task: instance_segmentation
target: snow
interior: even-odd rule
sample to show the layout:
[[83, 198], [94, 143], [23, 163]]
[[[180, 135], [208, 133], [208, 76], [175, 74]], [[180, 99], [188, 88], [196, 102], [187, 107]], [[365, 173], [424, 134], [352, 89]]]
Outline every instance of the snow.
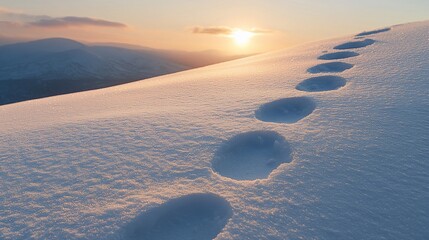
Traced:
[[261, 105], [255, 113], [255, 118], [256, 118], [262, 121], [284, 123], [294, 123], [309, 115], [313, 112], [316, 107], [314, 102], [311, 98], [307, 97], [295, 97], [291, 98], [286, 98], [277, 100]]
[[380, 33], [389, 31], [392, 29], [390, 28], [381, 28], [383, 29], [374, 30], [360, 33], [356, 35], [358, 37], [371, 35]]
[[351, 64], [342, 62], [328, 62], [330, 63], [325, 63], [319, 64], [308, 69], [307, 71], [314, 74], [321, 73], [342, 72], [347, 70], [353, 67], [355, 65]]
[[175, 199], [171, 200], [159, 207], [152, 209], [138, 217], [127, 229], [127, 239], [157, 239], [161, 240], [172, 239], [192, 239], [209, 240], [215, 238], [225, 225], [232, 214], [232, 210], [230, 205], [225, 199], [213, 194], [191, 194]]
[[233, 179], [244, 180], [251, 180], [267, 178], [271, 172], [282, 164], [291, 162], [290, 154], [291, 150], [289, 145], [283, 136], [273, 131], [252, 131], [250, 132], [242, 133], [235, 136], [223, 144], [216, 153], [212, 162], [212, 169], [219, 174]]
[[[350, 49], [354, 49], [366, 47], [375, 43], [375, 40], [371, 39], [364, 39], [366, 40], [356, 41], [352, 41], [344, 43], [334, 47], [334, 49], [341, 50]], [[362, 36], [358, 36], [356, 37], [360, 37]]]
[[358, 56], [359, 54], [355, 52], [349, 51], [344, 51], [340, 52], [329, 53], [319, 56], [318, 59], [325, 60], [332, 60], [343, 59]]
[[336, 90], [340, 88], [345, 86], [347, 84], [347, 80], [345, 78], [337, 76], [331, 75], [323, 75], [325, 76], [321, 76], [309, 78], [303, 81], [296, 86], [296, 89], [301, 91], [314, 92], [318, 92]]
[[[363, 40], [355, 44], [352, 36], [303, 45], [295, 48], [109, 88], [30, 101], [0, 107], [1, 136], [0, 141], [0, 239], [129, 239], [147, 237], [171, 239], [210, 239], [217, 234], [216, 239], [425, 239], [429, 234], [429, 80], [429, 21], [391, 27], [390, 31], [381, 32], [370, 36], [374, 41]], [[334, 91], [306, 92], [295, 88], [306, 79], [325, 75], [308, 73], [307, 69], [328, 62], [317, 58], [324, 54], [337, 52], [334, 48], [344, 44], [360, 55], [340, 60], [354, 66], [342, 72], [329, 74], [347, 79], [346, 85]], [[283, 98], [307, 97], [313, 100], [316, 108], [308, 115], [293, 123], [262, 121], [255, 117], [255, 112], [263, 105]], [[282, 113], [274, 108], [267, 108], [270, 117], [283, 117]]]

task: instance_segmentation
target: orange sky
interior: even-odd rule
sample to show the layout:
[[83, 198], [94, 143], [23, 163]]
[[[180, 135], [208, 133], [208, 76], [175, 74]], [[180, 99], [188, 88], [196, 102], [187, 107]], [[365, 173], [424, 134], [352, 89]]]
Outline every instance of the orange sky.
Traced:
[[[377, 1], [367, 0], [351, 1], [335, 0], [275, 0], [265, 1], [255, 0], [239, 1], [235, 0], [201, 1], [172, 0], [144, 1], [137, 0], [121, 1], [89, 0], [60, 1], [44, 0], [3, 0], [0, 6], [0, 35], [11, 37], [31, 39], [53, 37], [64, 37], [82, 41], [97, 42], [119, 42], [140, 45], [154, 48], [199, 51], [213, 49], [233, 54], [264, 52], [288, 47], [310, 41], [356, 33], [361, 31], [400, 23], [427, 19], [429, 10], [429, 0], [381, 0]], [[222, 30], [238, 28], [256, 32], [247, 45], [239, 45]], [[198, 26], [202, 31], [192, 31]]]

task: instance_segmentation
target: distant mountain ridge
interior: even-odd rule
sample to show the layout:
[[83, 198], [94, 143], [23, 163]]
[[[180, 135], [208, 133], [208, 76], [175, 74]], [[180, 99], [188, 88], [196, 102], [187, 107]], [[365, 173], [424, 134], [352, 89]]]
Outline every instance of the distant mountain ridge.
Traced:
[[73, 40], [61, 38], [52, 38], [0, 46], [0, 105], [38, 98], [56, 95], [101, 88], [185, 70], [189, 67], [161, 57], [149, 52], [108, 46], [89, 46]]
[[0, 47], [0, 81], [29, 79], [44, 80], [67, 79], [73, 80], [82, 79], [89, 79], [122, 80], [127, 81], [147, 78], [188, 69], [189, 67], [167, 60], [146, 52], [114, 47], [100, 46], [87, 46], [83, 44], [72, 40], [60, 38], [54, 38], [22, 43], [13, 44]]

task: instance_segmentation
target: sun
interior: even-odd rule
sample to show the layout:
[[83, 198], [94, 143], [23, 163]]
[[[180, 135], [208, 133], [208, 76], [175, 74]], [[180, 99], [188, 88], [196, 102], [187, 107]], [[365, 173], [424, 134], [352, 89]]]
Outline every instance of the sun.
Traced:
[[231, 36], [234, 40], [236, 44], [240, 46], [244, 46], [248, 44], [250, 40], [253, 36], [254, 34], [250, 32], [239, 29], [235, 29], [231, 34]]

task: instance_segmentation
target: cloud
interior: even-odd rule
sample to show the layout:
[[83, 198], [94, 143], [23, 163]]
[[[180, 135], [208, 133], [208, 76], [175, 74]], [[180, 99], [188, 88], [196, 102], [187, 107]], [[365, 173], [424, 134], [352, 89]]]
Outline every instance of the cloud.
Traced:
[[[223, 26], [214, 26], [212, 27], [193, 27], [192, 29], [192, 33], [197, 34], [202, 34], [221, 35], [230, 35], [239, 28], [234, 28]], [[244, 30], [255, 34], [266, 34], [274, 32], [273, 30], [267, 29], [262, 29], [255, 28], [248, 30]]]
[[18, 11], [0, 7], [0, 20], [14, 22], [22, 24], [26, 22], [35, 21], [37, 20], [50, 18], [49, 16], [43, 15], [36, 15], [28, 14]]
[[0, 23], [2, 20], [4, 25], [6, 21], [7, 23], [31, 27], [54, 28], [82, 27], [88, 26], [95, 27], [121, 28], [125, 28], [128, 26], [122, 23], [105, 20], [86, 17], [69, 16], [63, 17], [52, 17], [44, 15], [33, 15], [24, 13], [14, 10], [4, 8], [0, 7]]
[[222, 35], [227, 35], [231, 34], [234, 30], [232, 28], [226, 27], [194, 27], [191, 31], [195, 34], [205, 34]]
[[100, 19], [96, 19], [87, 17], [83, 17], [67, 16], [68, 17], [42, 19], [27, 23], [29, 25], [39, 27], [55, 28], [68, 27], [80, 27], [87, 26], [102, 27], [123, 28], [128, 27], [122, 23], [109, 21]]
[[7, 8], [5, 8], [0, 6], [0, 14], [15, 13], [16, 13], [18, 12]]
[[23, 25], [20, 24], [15, 22], [7, 21], [0, 21], [0, 26], [7, 27], [19, 27]]
[[249, 31], [255, 34], [267, 34], [275, 32], [275, 30], [269, 29], [253, 28]]

